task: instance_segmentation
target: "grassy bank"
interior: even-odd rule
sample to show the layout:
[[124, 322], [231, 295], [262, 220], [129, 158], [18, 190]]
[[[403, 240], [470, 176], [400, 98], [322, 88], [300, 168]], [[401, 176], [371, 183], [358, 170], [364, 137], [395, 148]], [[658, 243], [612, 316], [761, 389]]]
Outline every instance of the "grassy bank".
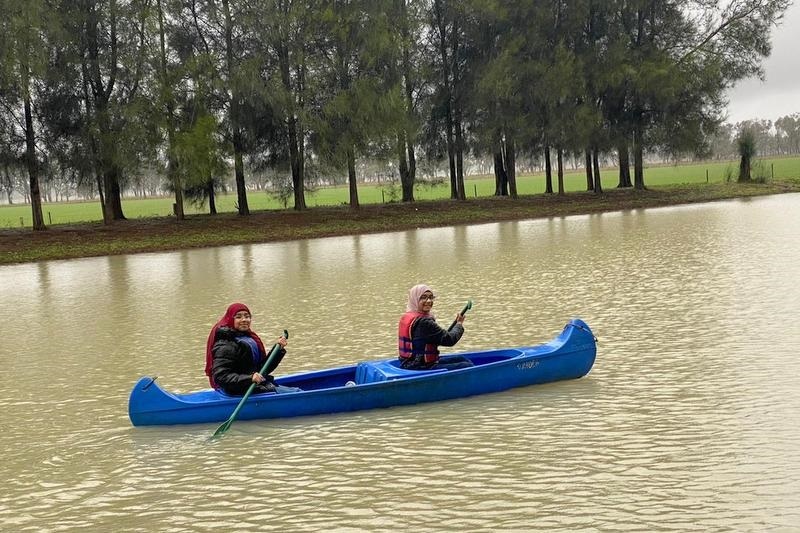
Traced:
[[346, 206], [313, 208], [300, 212], [289, 210], [271, 210], [255, 212], [250, 217], [241, 217], [229, 212], [214, 216], [194, 215], [179, 223], [173, 217], [160, 217], [123, 221], [106, 226], [98, 222], [56, 226], [44, 232], [34, 232], [29, 229], [0, 229], [0, 264], [193, 248], [403, 230], [407, 229], [597, 213], [638, 208], [674, 205], [800, 191], [800, 179], [757, 184], [718, 183], [688, 184], [656, 187], [643, 191], [610, 189], [600, 196], [590, 192], [576, 192], [564, 195], [526, 195], [515, 199], [490, 197], [473, 199], [462, 202], [447, 200], [418, 201], [412, 204], [372, 204], [355, 211]]
[[[738, 172], [738, 161], [707, 161], [694, 164], [651, 166], [646, 169], [646, 184], [650, 188], [681, 184], [722, 184]], [[92, 201], [47, 203], [43, 204], [43, 215], [47, 226], [85, 222], [99, 222], [102, 218], [99, 200]], [[170, 197], [139, 199], [125, 197], [122, 202], [124, 212], [127, 218], [134, 219], [171, 216], [174, 199]], [[800, 156], [758, 160], [754, 165], [754, 175], [779, 180], [800, 177]], [[359, 200], [362, 205], [388, 203], [398, 200], [401, 195], [397, 184], [387, 183], [359, 184]], [[318, 188], [305, 194], [308, 207], [333, 207], [348, 204], [348, 186]], [[0, 206], [0, 228], [16, 228], [33, 226], [30, 205]], [[493, 197], [495, 188], [494, 176], [472, 176], [465, 182], [465, 192], [470, 200]], [[293, 207], [291, 198], [287, 206], [265, 191], [249, 191], [248, 203], [252, 211], [277, 210]], [[450, 197], [449, 180], [435, 184], [418, 184], [414, 191], [416, 200], [444, 200]], [[543, 174], [520, 174], [517, 181], [519, 195], [544, 194], [545, 180]], [[587, 186], [583, 169], [565, 173], [565, 190], [570, 193], [583, 191]], [[232, 193], [217, 196], [217, 208], [220, 213], [232, 213], [236, 211], [237, 196]], [[618, 184], [618, 168], [605, 168], [602, 172], [602, 183], [605, 190], [613, 189]], [[191, 215], [207, 213], [207, 207], [200, 208], [186, 203], [186, 213]]]

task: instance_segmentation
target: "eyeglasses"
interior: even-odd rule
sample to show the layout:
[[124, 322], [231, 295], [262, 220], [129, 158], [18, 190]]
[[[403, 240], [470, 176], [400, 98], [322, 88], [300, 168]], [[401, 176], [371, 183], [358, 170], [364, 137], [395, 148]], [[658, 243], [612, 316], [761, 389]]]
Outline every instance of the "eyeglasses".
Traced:
[[432, 295], [422, 295], [421, 297], [420, 295], [419, 301], [425, 301], [427, 300], [434, 301], [436, 297]]

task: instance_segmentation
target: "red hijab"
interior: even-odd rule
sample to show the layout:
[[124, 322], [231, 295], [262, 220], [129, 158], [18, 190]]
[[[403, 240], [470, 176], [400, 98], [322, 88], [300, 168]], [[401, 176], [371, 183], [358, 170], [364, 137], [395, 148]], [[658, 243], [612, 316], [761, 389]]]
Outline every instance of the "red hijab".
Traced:
[[[213, 379], [212, 373], [213, 355], [212, 350], [215, 340], [217, 332], [220, 327], [227, 327], [232, 329], [234, 326], [234, 317], [238, 312], [245, 311], [250, 313], [249, 307], [241, 303], [232, 303], [227, 309], [223, 316], [212, 328], [207, 339], [205, 372], [208, 377], [211, 386], [216, 389], [217, 387]], [[246, 333], [256, 341], [262, 354], [267, 354], [262, 341], [254, 331], [251, 330]]]

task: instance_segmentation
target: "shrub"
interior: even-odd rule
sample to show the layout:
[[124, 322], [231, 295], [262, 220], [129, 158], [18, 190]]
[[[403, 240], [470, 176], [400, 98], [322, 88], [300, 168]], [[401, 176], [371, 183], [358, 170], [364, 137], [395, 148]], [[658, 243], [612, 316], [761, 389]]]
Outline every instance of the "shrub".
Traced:
[[745, 182], [751, 180], [751, 170], [752, 160], [756, 154], [756, 139], [754, 131], [749, 128], [743, 128], [739, 134], [737, 141], [737, 146], [740, 157], [739, 175], [738, 182]]

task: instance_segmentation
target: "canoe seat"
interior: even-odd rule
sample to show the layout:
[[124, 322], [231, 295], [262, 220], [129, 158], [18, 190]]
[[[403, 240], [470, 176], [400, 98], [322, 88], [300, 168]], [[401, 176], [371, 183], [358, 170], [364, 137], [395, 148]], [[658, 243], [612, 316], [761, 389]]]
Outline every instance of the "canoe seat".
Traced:
[[410, 370], [401, 368], [395, 359], [390, 361], [368, 361], [358, 363], [356, 368], [355, 379], [356, 384], [360, 384], [385, 381], [396, 379], [435, 373], [446, 372], [446, 369], [421, 370]]

